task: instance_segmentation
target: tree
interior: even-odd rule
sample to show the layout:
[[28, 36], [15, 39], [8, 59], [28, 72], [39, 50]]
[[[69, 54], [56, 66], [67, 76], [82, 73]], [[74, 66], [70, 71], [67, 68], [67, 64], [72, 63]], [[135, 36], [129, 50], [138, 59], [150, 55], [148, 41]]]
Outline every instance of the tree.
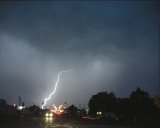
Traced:
[[40, 110], [39, 106], [33, 105], [29, 107], [29, 109], [34, 115], [38, 115], [40, 111]]
[[130, 114], [129, 107], [129, 99], [127, 98], [117, 98], [116, 111], [117, 115], [122, 115], [126, 117], [127, 115], [127, 118]]
[[113, 92], [110, 93], [106, 92], [100, 92], [97, 94], [92, 96], [90, 100], [89, 101], [89, 105], [88, 103], [89, 109], [89, 114], [93, 116], [96, 116], [96, 113], [99, 111], [101, 111], [104, 115], [104, 117], [107, 112], [115, 112], [116, 104], [116, 98]]
[[154, 116], [155, 108], [157, 107], [155, 107], [153, 98], [150, 98], [149, 94], [146, 92], [142, 90], [139, 87], [135, 90], [137, 91], [133, 91], [130, 96], [129, 98], [130, 102], [129, 100], [130, 104], [130, 114], [135, 118], [137, 119], [135, 120], [143, 120], [143, 121], [148, 118], [152, 117], [153, 114]]
[[68, 112], [69, 112], [71, 116], [76, 116], [78, 108], [76, 106], [72, 105], [68, 108]]
[[130, 96], [130, 99], [135, 100], [142, 100], [149, 99], [149, 94], [146, 92], [142, 90], [138, 87], [137, 87], [136, 91], [132, 92]]
[[2, 115], [6, 114], [7, 110], [7, 105], [6, 100], [2, 99], [0, 99], [0, 115]]

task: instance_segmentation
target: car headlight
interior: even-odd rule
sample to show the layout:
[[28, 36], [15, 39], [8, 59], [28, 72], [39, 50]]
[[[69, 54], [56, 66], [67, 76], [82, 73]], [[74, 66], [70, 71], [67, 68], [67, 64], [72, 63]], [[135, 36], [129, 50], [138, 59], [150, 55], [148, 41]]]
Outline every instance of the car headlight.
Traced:
[[51, 113], [48, 115], [51, 117], [54, 115]]
[[50, 116], [48, 115], [50, 114], [46, 113], [46, 117]]

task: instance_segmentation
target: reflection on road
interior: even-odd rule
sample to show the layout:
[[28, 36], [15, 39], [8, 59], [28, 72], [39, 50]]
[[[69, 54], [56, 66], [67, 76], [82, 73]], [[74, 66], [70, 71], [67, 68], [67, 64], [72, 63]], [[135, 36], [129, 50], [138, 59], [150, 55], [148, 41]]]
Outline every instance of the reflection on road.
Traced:
[[46, 117], [45, 119], [45, 123], [48, 123], [46, 124], [50, 123], [49, 124], [52, 123], [53, 119], [52, 117]]
[[52, 118], [54, 117], [45, 117], [45, 127], [43, 128], [49, 128], [49, 127], [52, 123], [54, 119]]
[[56, 123], [58, 124], [52, 124], [47, 128], [78, 128], [78, 127], [71, 124], [65, 123], [67, 124], [63, 123], [65, 124], [60, 124]]
[[45, 128], [78, 128], [80, 127], [75, 126], [73, 123], [66, 120], [62, 118], [55, 118], [51, 117], [53, 118], [49, 117], [45, 117], [44, 119], [45, 123]]

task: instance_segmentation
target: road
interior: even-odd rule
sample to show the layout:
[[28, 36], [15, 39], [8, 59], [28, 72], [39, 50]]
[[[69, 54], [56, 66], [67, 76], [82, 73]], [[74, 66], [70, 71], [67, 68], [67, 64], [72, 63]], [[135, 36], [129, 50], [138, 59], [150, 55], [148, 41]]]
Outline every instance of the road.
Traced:
[[[120, 126], [115, 126], [103, 125], [99, 125], [95, 124], [97, 125], [82, 123], [82, 122], [69, 119], [60, 119], [48, 118], [38, 119], [38, 118], [34, 120], [39, 124], [39, 126], [42, 128], [134, 128], [132, 127]], [[135, 128], [140, 128], [138, 127], [134, 127]]]
[[42, 128], [79, 128], [81, 127], [76, 126], [73, 121], [66, 119], [61, 119], [47, 118], [35, 118], [34, 121], [37, 122], [38, 125]]
[[[86, 124], [79, 121], [77, 121], [66, 119], [62, 119], [46, 118], [39, 118], [33, 117], [35, 118], [31, 117], [33, 118], [18, 118], [6, 119], [2, 121], [1, 119], [0, 122], [0, 128], [134, 128], [132, 127], [118, 126], [101, 125]], [[135, 128], [140, 128], [138, 127], [134, 127]]]

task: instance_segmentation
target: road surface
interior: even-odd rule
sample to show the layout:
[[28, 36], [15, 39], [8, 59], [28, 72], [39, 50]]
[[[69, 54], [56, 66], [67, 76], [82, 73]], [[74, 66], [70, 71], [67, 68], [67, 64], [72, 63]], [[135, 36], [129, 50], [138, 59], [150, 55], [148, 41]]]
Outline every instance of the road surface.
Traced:
[[[42, 120], [38, 119], [34, 119], [40, 124], [38, 125], [42, 127], [40, 128], [133, 128], [133, 127], [117, 126], [102, 125], [98, 125], [82, 123], [82, 122], [69, 119], [60, 119], [44, 118], [43, 120], [41, 119]], [[138, 127], [134, 127], [135, 128], [140, 128]]]
[[[77, 121], [66, 119], [62, 119], [46, 118], [39, 118], [33, 117], [35, 118], [31, 117], [33, 118], [14, 118], [10, 119], [0, 120], [0, 128], [133, 128], [133, 127], [119, 126], [100, 125], [86, 124], [79, 121]], [[135, 128], [141, 128], [139, 127], [134, 127]]]

